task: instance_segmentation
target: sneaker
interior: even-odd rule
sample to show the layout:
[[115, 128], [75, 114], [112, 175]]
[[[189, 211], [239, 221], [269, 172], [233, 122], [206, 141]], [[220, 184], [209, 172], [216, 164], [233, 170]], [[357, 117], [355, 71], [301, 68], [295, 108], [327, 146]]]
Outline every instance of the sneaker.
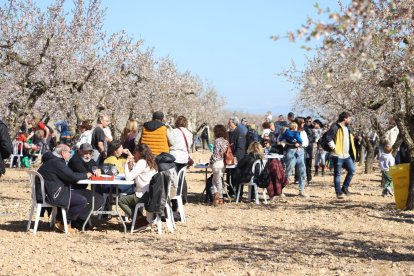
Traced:
[[352, 194], [349, 190], [349, 189], [345, 187], [341, 187], [343, 188], [341, 189], [342, 193], [346, 195], [347, 196], [353, 195]]
[[304, 191], [300, 191], [299, 194], [300, 197], [309, 198], [309, 194], [308, 196]]
[[344, 199], [344, 196], [342, 192], [338, 193], [337, 194], [337, 199]]
[[282, 192], [281, 194], [276, 196], [280, 197], [285, 197], [287, 196], [283, 193]]

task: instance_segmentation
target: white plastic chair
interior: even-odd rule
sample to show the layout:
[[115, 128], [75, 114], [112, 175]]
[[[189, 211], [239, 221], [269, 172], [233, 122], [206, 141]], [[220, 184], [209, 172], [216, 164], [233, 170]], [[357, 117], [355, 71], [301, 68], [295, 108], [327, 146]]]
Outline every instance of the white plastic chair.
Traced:
[[21, 159], [23, 156], [23, 146], [24, 146], [22, 141], [18, 141], [14, 140], [12, 144], [13, 148], [13, 152], [10, 156], [10, 168], [13, 168], [14, 158], [17, 157], [17, 165], [19, 169], [21, 166]]
[[178, 194], [171, 199], [173, 200], [177, 200], [178, 208], [178, 210], [180, 214], [180, 219], [182, 223], [186, 222], [186, 218], [185, 215], [183, 202], [182, 197], [182, 193], [184, 184], [184, 180], [186, 171], [186, 167], [185, 166], [178, 172], [178, 176], [179, 182], [178, 187], [180, 187], [180, 190]]
[[[264, 168], [264, 166], [262, 160], [257, 160], [253, 163], [252, 167], [252, 171], [253, 175], [249, 183], [245, 183], [248, 185], [248, 199], [250, 202], [251, 196], [251, 188], [253, 187], [255, 190], [255, 203], [258, 204], [259, 204], [258, 186], [257, 185], [254, 181], [255, 169], [258, 164], [259, 166], [259, 170], [258, 172], [260, 176], [260, 174]], [[240, 195], [242, 188], [242, 184], [240, 184], [238, 188], [236, 203], [240, 202], [239, 201]], [[263, 196], [265, 204], [267, 204], [267, 201], [266, 188], [263, 188]]]
[[43, 148], [44, 145], [42, 144], [36, 152], [32, 154], [32, 156], [30, 158], [30, 164], [32, 167], [33, 163], [33, 158], [36, 157], [36, 160], [37, 162], [40, 157], [41, 159]]
[[[32, 171], [28, 171], [29, 181], [31, 185], [32, 195], [32, 205], [29, 214], [27, 229], [29, 232], [31, 224], [35, 206], [36, 208], [36, 216], [33, 231], [34, 234], [36, 234], [40, 217], [42, 207], [52, 207], [52, 212], [51, 216], [50, 225], [52, 227], [54, 223], [57, 212], [57, 207], [49, 204], [45, 202], [45, 197], [44, 180], [41, 174], [35, 171], [30, 170]], [[36, 195], [35, 180], [37, 176], [40, 180], [42, 199], [41, 203], [37, 203]], [[62, 211], [62, 215], [64, 224], [65, 233], [68, 233], [67, 221], [66, 216], [66, 209], [61, 207]]]
[[[171, 187], [171, 183], [169, 183], [167, 191], [167, 195], [165, 207], [166, 211], [165, 218], [167, 225], [167, 229], [172, 233], [174, 232], [175, 224], [173, 216], [173, 214], [171, 206], [170, 193]], [[144, 203], [137, 203], [135, 207], [131, 228], [131, 233], [133, 233], [137, 215], [138, 209], [146, 207]], [[154, 221], [154, 222], [157, 226], [158, 234], [162, 236], [162, 223], [161, 216], [160, 214], [156, 214]]]

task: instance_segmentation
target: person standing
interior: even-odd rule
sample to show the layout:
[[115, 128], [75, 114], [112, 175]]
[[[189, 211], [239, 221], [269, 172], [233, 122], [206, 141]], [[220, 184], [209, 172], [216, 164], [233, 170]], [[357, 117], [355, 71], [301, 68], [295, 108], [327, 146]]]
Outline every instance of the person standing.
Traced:
[[312, 119], [309, 115], [307, 118], [306, 116], [305, 122], [304, 129], [307, 135], [309, 143], [305, 150], [305, 161], [306, 175], [307, 183], [310, 184], [312, 180], [312, 164], [314, 153], [315, 134], [313, 133], [314, 126], [312, 123]]
[[393, 182], [392, 178], [389, 174], [389, 169], [390, 167], [395, 165], [395, 160], [392, 154], [392, 148], [391, 144], [386, 144], [384, 147], [384, 152], [380, 155], [379, 162], [379, 166], [382, 173], [382, 177], [383, 189], [382, 196], [392, 196], [393, 194]]
[[0, 120], [0, 178], [4, 173], [5, 175], [5, 164], [4, 160], [8, 158], [12, 153], [13, 152], [12, 143], [9, 135], [7, 126]]
[[[173, 138], [170, 142], [170, 154], [175, 157], [175, 162], [177, 174], [182, 168], [187, 167], [190, 157], [189, 152], [192, 146], [193, 139], [193, 135], [189, 129], [188, 131], [188, 119], [184, 116], [178, 116], [175, 122], [175, 129], [172, 130], [172, 136]], [[182, 195], [183, 204], [187, 203], [187, 183], [184, 178], [183, 183]], [[178, 206], [175, 199], [173, 202], [173, 211], [176, 212]], [[178, 194], [181, 189], [180, 185], [177, 190]], [[178, 217], [177, 215], [174, 216]], [[178, 182], [181, 183], [181, 181]]]
[[173, 138], [171, 133], [172, 131], [172, 127], [166, 124], [165, 125], [166, 119], [164, 113], [160, 111], [157, 111], [153, 113], [151, 121], [144, 123], [144, 124], [140, 132], [138, 132], [135, 142], [138, 144], [146, 144], [151, 150], [152, 154], [156, 156], [163, 152], [170, 153], [170, 142]]
[[229, 125], [230, 132], [229, 136], [230, 144], [232, 144], [232, 149], [233, 155], [238, 159], [236, 160], [241, 160], [244, 156], [246, 152], [246, 138], [247, 130], [246, 126], [243, 125], [239, 123], [239, 121], [237, 117], [231, 117], [229, 120], [228, 127]]
[[92, 135], [91, 144], [94, 150], [92, 158], [96, 161], [98, 165], [101, 165], [106, 157], [106, 136], [104, 130], [110, 123], [110, 120], [108, 116], [104, 115], [100, 115], [98, 119], [97, 120], [97, 125], [93, 131]]
[[[332, 149], [331, 155], [334, 171], [334, 187], [338, 199], [344, 199], [343, 193], [348, 196], [351, 195], [349, 188], [352, 179], [355, 172], [355, 168], [354, 161], [355, 163], [356, 150], [354, 144], [354, 138], [349, 125], [351, 121], [351, 115], [347, 112], [342, 112], [338, 117], [337, 123], [333, 124], [327, 133], [326, 139], [330, 148]], [[343, 167], [347, 172], [341, 189], [340, 179]]]
[[211, 191], [213, 195], [213, 200], [212, 205], [216, 207], [224, 203], [223, 198], [223, 183], [222, 178], [225, 167], [223, 157], [229, 145], [228, 139], [228, 135], [226, 129], [223, 125], [216, 125], [213, 129], [215, 139], [213, 153], [210, 159], [210, 168], [212, 169], [213, 175]]

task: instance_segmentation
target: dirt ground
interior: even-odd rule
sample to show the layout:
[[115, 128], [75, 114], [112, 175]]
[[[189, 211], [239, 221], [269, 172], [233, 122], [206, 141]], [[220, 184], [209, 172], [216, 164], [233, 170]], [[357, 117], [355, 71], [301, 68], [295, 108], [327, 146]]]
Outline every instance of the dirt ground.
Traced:
[[[394, 208], [393, 198], [381, 197], [380, 174], [362, 175], [360, 167], [351, 184], [354, 195], [342, 201], [335, 200], [331, 175], [315, 177], [313, 183], [306, 188], [311, 198], [298, 198], [296, 185], [292, 184], [285, 188], [286, 199], [266, 205], [249, 203], [229, 204], [216, 208], [199, 203], [199, 195], [204, 187], [204, 170], [191, 168], [186, 174], [189, 185], [189, 202], [186, 206], [187, 224], [177, 223], [177, 231], [159, 236], [154, 232], [124, 234], [116, 217], [105, 223], [94, 220], [94, 229], [86, 232], [67, 235], [51, 231], [46, 221], [41, 221], [37, 235], [26, 231], [27, 219], [30, 203], [30, 191], [26, 170], [12, 169], [0, 180], [0, 275], [170, 275], [174, 274], [231, 275], [414, 275], [414, 212], [399, 211]], [[208, 152], [192, 154], [195, 162], [208, 161]]]

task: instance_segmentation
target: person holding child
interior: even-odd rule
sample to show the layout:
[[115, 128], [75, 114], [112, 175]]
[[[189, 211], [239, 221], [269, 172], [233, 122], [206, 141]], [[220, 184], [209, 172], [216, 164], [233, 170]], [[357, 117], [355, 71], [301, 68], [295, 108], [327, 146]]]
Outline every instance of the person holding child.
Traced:
[[395, 165], [395, 159], [392, 154], [392, 147], [389, 143], [384, 146], [384, 151], [381, 155], [379, 159], [379, 166], [382, 173], [382, 183], [383, 189], [382, 196], [392, 196], [393, 194], [393, 182], [392, 178], [389, 174], [389, 169], [390, 167]]
[[[286, 173], [286, 178], [289, 180], [293, 170], [296, 167], [298, 171], [299, 192], [299, 196], [308, 197], [305, 193], [305, 180], [306, 174], [305, 170], [304, 155], [305, 153], [304, 148], [308, 146], [308, 141], [306, 133], [304, 130], [304, 126], [305, 122], [303, 118], [296, 118], [296, 122], [291, 122], [288, 129], [280, 135], [279, 140], [285, 142], [285, 146], [286, 152], [285, 151]], [[300, 126], [301, 131], [297, 131], [299, 126]]]

